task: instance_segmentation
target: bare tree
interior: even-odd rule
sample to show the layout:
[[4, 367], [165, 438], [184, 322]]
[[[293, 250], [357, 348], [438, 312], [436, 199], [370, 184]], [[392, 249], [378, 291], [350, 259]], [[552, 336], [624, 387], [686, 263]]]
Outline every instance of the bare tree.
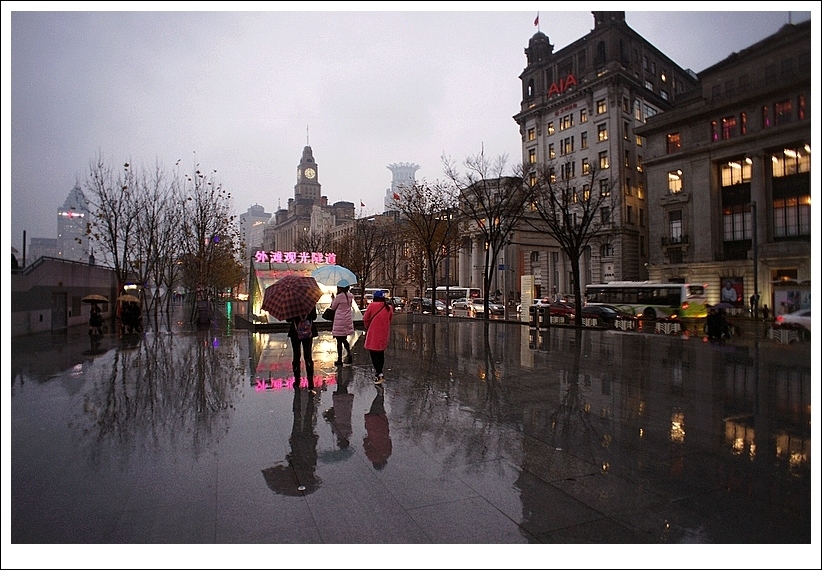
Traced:
[[360, 292], [359, 306], [364, 306], [365, 288], [376, 278], [382, 257], [382, 251], [385, 247], [390, 233], [386, 230], [389, 226], [377, 216], [354, 220], [353, 232], [348, 233], [334, 245], [338, 253], [338, 263], [350, 269], [357, 275]]
[[[584, 172], [581, 185], [571, 176], [567, 166], [563, 164], [558, 178], [554, 164], [536, 166], [533, 172], [535, 195], [533, 203], [535, 216], [528, 216], [524, 218], [535, 230], [545, 232], [556, 241], [570, 261], [572, 271], [575, 305], [579, 308], [583, 307], [580, 274], [580, 259], [593, 239], [603, 234], [610, 225], [610, 220], [613, 210], [609, 179], [599, 176], [597, 170], [591, 166], [588, 172]], [[575, 324], [582, 325], [582, 311], [578, 309], [575, 313]]]
[[518, 165], [510, 175], [504, 175], [507, 168], [507, 156], [503, 155], [491, 160], [482, 152], [463, 161], [467, 173], [461, 174], [450, 158], [442, 156], [446, 176], [453, 182], [459, 194], [458, 212], [461, 217], [470, 222], [469, 235], [481, 235], [484, 247], [483, 280], [484, 318], [489, 319], [488, 305], [492, 280], [500, 253], [510, 239], [513, 231], [519, 225], [534, 194], [533, 188], [523, 183], [522, 168]]
[[112, 266], [118, 281], [118, 294], [121, 292], [132, 266], [132, 257], [137, 238], [138, 224], [136, 213], [138, 209], [138, 190], [134, 172], [129, 162], [124, 163], [122, 172], [115, 172], [114, 168], [104, 162], [100, 154], [91, 162], [89, 174], [85, 182], [86, 196], [89, 205], [90, 217], [86, 230], [89, 240], [98, 245], [98, 250]]
[[[401, 188], [395, 198], [393, 208], [400, 212], [403, 222], [408, 226], [410, 243], [415, 244], [425, 258], [425, 276], [430, 284], [433, 300], [436, 301], [437, 271], [440, 264], [453, 250], [460, 237], [460, 220], [451, 213], [456, 211], [456, 195], [453, 185], [438, 181], [430, 184], [423, 180]], [[425, 290], [422, 286], [423, 296]]]

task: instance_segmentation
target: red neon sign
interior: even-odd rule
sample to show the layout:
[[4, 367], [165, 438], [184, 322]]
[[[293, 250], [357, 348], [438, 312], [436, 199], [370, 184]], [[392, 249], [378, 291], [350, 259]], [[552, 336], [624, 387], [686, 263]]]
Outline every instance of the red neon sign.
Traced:
[[569, 88], [578, 84], [575, 76], [570, 72], [565, 79], [561, 79], [558, 85], [556, 82], [552, 83], [549, 89], [548, 93], [548, 97], [555, 95], [559, 95], [565, 92]]

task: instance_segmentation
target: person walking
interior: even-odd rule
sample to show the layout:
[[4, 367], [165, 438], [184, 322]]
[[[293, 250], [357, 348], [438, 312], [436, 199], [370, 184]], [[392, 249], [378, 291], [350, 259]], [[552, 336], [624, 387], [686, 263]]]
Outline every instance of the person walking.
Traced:
[[94, 303], [91, 308], [89, 320], [89, 335], [101, 335], [103, 323], [102, 312], [98, 304]]
[[[317, 393], [314, 386], [314, 365], [312, 353], [313, 349], [313, 339], [319, 335], [315, 322], [318, 316], [315, 306], [308, 315], [304, 316], [293, 317], [285, 320], [290, 323], [288, 334], [292, 348], [292, 367], [295, 379], [295, 389], [299, 389], [300, 379], [301, 352], [305, 363], [306, 375], [308, 388], [313, 394]], [[304, 329], [302, 325], [306, 319], [309, 323]]]
[[392, 444], [389, 432], [389, 422], [384, 406], [384, 386], [376, 386], [377, 393], [368, 412], [364, 415], [366, 431], [363, 441], [363, 448], [367, 457], [372, 463], [375, 469], [381, 470], [386, 466], [388, 458], [392, 452]]
[[385, 357], [385, 351], [388, 345], [390, 332], [390, 327], [394, 313], [393, 305], [386, 300], [384, 291], [378, 290], [374, 294], [373, 301], [369, 304], [363, 317], [363, 323], [366, 330], [366, 334], [364, 346], [369, 353], [375, 372], [375, 384], [379, 385], [384, 382], [383, 370]]
[[769, 308], [767, 304], [764, 304], [762, 309], [763, 321], [767, 323], [769, 320], [770, 312]]
[[[338, 357], [334, 364], [338, 366], [342, 365], [351, 366], [352, 362], [351, 349], [348, 337], [354, 333], [353, 310], [352, 306], [354, 297], [350, 292], [350, 283], [344, 279], [337, 282], [337, 294], [331, 303], [330, 308], [335, 311], [332, 327], [332, 336], [336, 340]], [[345, 350], [345, 357], [343, 360], [343, 347]]]

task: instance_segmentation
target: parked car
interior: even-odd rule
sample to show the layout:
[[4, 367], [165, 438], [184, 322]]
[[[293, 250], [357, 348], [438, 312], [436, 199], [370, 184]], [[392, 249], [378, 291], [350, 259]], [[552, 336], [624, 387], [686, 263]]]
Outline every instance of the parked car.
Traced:
[[785, 314], [777, 315], [775, 321], [775, 326], [786, 327], [793, 327], [801, 329], [804, 329], [803, 336], [809, 336], [811, 329], [811, 309], [807, 308]]
[[597, 318], [603, 326], [614, 327], [617, 319], [637, 320], [633, 314], [618, 309], [618, 308], [608, 305], [598, 305], [587, 305], [583, 307], [582, 312], [583, 318]]
[[427, 298], [413, 297], [409, 303], [407, 312], [425, 314], [433, 314], [435, 310], [437, 315], [446, 315], [446, 308], [445, 303], [439, 300], [434, 304], [431, 298]]
[[464, 298], [459, 298], [454, 300], [451, 304], [451, 311], [458, 310], [467, 310], [472, 306], [471, 299], [466, 297], [462, 297]]
[[400, 297], [394, 297], [390, 300], [393, 305], [396, 312], [402, 312], [405, 306], [405, 304], [404, 300]]

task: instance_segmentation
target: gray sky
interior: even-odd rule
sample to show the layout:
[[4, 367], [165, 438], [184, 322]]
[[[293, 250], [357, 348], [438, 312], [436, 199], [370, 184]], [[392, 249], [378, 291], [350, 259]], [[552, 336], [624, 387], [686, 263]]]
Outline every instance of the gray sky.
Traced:
[[[519, 77], [526, 64], [524, 50], [535, 31], [534, 20], [539, 10], [541, 29], [558, 51], [594, 28], [590, 9], [640, 7], [635, 3], [571, 3], [579, 12], [554, 12], [548, 2], [388, 3], [388, 8], [418, 11], [368, 11], [372, 3], [204, 3], [208, 9], [271, 9], [263, 12], [215, 11], [114, 11], [54, 12], [52, 2], [3, 2], [3, 237], [22, 253], [22, 237], [57, 237], [57, 210], [99, 152], [110, 165], [128, 163], [151, 170], [159, 162], [170, 172], [177, 160], [189, 172], [196, 162], [216, 175], [231, 194], [238, 215], [257, 202], [273, 213], [293, 195], [297, 166], [308, 135], [317, 163], [322, 192], [331, 201], [352, 201], [363, 216], [380, 212], [392, 176], [386, 165], [398, 162], [418, 163], [417, 180], [442, 180], [442, 154], [460, 162], [483, 149], [492, 157], [507, 153], [511, 165], [521, 161], [520, 137], [512, 116], [519, 111], [521, 88]], [[700, 71], [777, 31], [784, 23], [818, 18], [818, 8], [811, 2], [793, 2], [807, 12], [626, 12], [627, 24], [682, 67]], [[86, 10], [166, 9], [168, 3], [70, 3]], [[170, 4], [180, 10], [191, 4]], [[311, 11], [280, 11], [285, 7]]]

